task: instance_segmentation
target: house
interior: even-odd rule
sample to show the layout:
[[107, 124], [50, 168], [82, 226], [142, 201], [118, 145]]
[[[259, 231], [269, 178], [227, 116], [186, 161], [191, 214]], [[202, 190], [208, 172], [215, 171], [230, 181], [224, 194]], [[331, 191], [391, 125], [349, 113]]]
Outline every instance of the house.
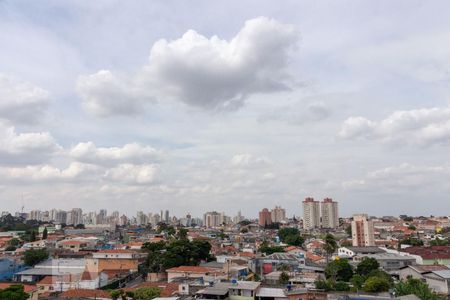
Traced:
[[398, 271], [399, 277], [401, 280], [405, 280], [410, 277], [415, 279], [419, 279], [423, 281], [425, 281], [423, 277], [423, 275], [429, 273], [433, 271], [446, 270], [450, 270], [447, 266], [439, 265], [409, 265], [411, 266], [406, 266], [402, 268]]
[[24, 264], [24, 263], [18, 260], [8, 257], [1, 257], [0, 260], [0, 281], [5, 281], [10, 280], [12, 279], [14, 274], [21, 271], [25, 270], [27, 268]]
[[231, 282], [218, 282], [213, 284], [213, 285], [200, 290], [196, 293], [198, 299], [218, 299], [241, 300], [254, 300], [258, 292], [261, 282], [245, 281], [233, 281]]
[[137, 272], [139, 265], [145, 261], [146, 254], [130, 250], [124, 250], [116, 249], [114, 250], [103, 250], [96, 252], [92, 253], [92, 257], [86, 259], [86, 267], [87, 271], [92, 272], [100, 272], [104, 270], [128, 270], [131, 272]]
[[282, 267], [288, 267], [292, 271], [300, 272], [301, 271], [310, 271], [322, 273], [324, 270], [323, 266], [314, 263], [305, 257], [301, 253], [299, 256], [282, 252], [284, 253], [274, 253], [268, 256], [264, 257], [255, 258], [251, 263], [250, 267], [254, 273], [256, 273], [264, 275], [277, 270]]
[[211, 279], [226, 279], [227, 277], [226, 273], [222, 270], [217, 269], [215, 268], [211, 268], [199, 266], [181, 266], [172, 268], [166, 270], [167, 274], [167, 281], [170, 282], [174, 281], [177, 278], [189, 279], [196, 278], [201, 278], [205, 281], [209, 281]]
[[98, 290], [74, 289], [63, 292], [59, 295], [60, 299], [90, 299], [103, 300], [107, 300], [112, 299], [110, 291]]
[[382, 269], [388, 272], [398, 270], [407, 266], [416, 264], [416, 260], [414, 257], [402, 255], [394, 253], [388, 253], [382, 252], [384, 253], [368, 254], [358, 254], [353, 257], [353, 262], [357, 263], [361, 262], [364, 258], [374, 258], [379, 264]]
[[64, 240], [57, 243], [57, 246], [59, 249], [70, 250], [74, 252], [78, 252], [82, 249], [86, 248], [88, 245], [88, 243], [86, 242], [75, 240]]
[[450, 270], [435, 270], [437, 271], [432, 271], [429, 273], [424, 274], [423, 277], [430, 288], [434, 290], [436, 292], [443, 295], [450, 295]]
[[63, 259], [49, 259], [36, 265], [32, 268], [19, 272], [14, 275], [15, 281], [22, 282], [37, 282], [41, 280], [47, 276], [62, 276], [70, 274], [74, 276], [82, 274], [85, 270], [85, 259]]
[[327, 300], [327, 293], [325, 292], [320, 291], [310, 290], [306, 288], [291, 288], [286, 291], [286, 294], [288, 298], [288, 300]]
[[363, 247], [359, 247], [350, 246], [346, 247], [342, 247], [338, 248], [338, 255], [339, 257], [348, 258], [352, 258], [357, 255], [360, 254], [364, 255], [373, 254], [383, 253], [386, 252], [386, 251], [378, 247], [373, 246]]
[[72, 289], [89, 289], [91, 290], [98, 289], [107, 285], [109, 281], [108, 280], [108, 276], [105, 272], [97, 273], [90, 273], [85, 271], [81, 274], [68, 274], [60, 276], [46, 276], [36, 284], [38, 286], [40, 293], [44, 292], [65, 291]]
[[432, 265], [436, 264], [445, 265], [450, 265], [450, 246], [432, 246], [428, 247], [416, 246], [408, 247], [400, 251], [415, 255], [420, 256], [422, 260], [422, 265]]

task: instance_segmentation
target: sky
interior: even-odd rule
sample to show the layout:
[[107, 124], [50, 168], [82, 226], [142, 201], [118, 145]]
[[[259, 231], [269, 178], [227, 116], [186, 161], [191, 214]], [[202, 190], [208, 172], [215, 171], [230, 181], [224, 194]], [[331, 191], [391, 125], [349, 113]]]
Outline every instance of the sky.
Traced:
[[234, 216], [240, 209], [245, 216], [255, 217], [261, 208], [282, 205], [290, 216], [301, 214], [301, 202], [305, 197], [332, 198], [339, 203], [342, 217], [361, 212], [373, 215], [448, 215], [450, 210], [450, 22], [448, 1], [276, 1], [170, 1], [49, 1], [0, 1], [0, 210], [69, 209], [80, 206], [85, 212], [104, 208], [134, 215], [136, 211], [155, 212], [165, 208], [178, 217], [188, 213], [198, 216], [213, 209]]

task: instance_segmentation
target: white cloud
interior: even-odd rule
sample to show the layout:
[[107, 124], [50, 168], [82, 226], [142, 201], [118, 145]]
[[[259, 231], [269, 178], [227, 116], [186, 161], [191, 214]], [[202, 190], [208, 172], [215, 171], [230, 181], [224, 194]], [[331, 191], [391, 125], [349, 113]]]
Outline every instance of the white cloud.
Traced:
[[231, 165], [234, 167], [241, 168], [254, 168], [266, 166], [271, 164], [270, 160], [266, 157], [260, 156], [261, 157], [256, 157], [250, 154], [237, 154], [232, 157], [231, 161]]
[[450, 169], [449, 165], [437, 166], [416, 165], [412, 164], [404, 163], [402, 164], [388, 167], [369, 172], [361, 179], [354, 179], [342, 182], [343, 188], [347, 190], [373, 190], [378, 189], [381, 191], [400, 191], [407, 192], [408, 189], [415, 188], [423, 190], [450, 188], [450, 186], [446, 179], [450, 174]]
[[106, 179], [127, 184], [144, 184], [142, 185], [155, 183], [157, 175], [159, 171], [159, 166], [154, 164], [137, 165], [127, 164], [122, 164], [114, 168], [107, 170], [104, 176]]
[[14, 127], [10, 127], [0, 124], [0, 163], [7, 164], [33, 164], [40, 163], [48, 159], [53, 155], [58, 152], [61, 148], [56, 142], [49, 132], [19, 133], [16, 132]]
[[378, 122], [369, 120], [362, 117], [350, 117], [344, 123], [339, 133], [340, 137], [348, 139], [356, 139], [361, 138], [379, 140], [386, 142], [398, 144], [415, 144], [420, 145], [445, 144], [450, 141], [450, 108], [425, 108], [406, 111], [396, 111], [385, 119]]
[[142, 103], [144, 99], [144, 95], [136, 91], [134, 85], [126, 82], [126, 80], [118, 78], [108, 70], [102, 70], [97, 73], [85, 76], [80, 76], [77, 82], [77, 90], [83, 101], [82, 104], [85, 110], [95, 115], [101, 116], [120, 115], [129, 115], [136, 114], [142, 111]]
[[103, 165], [112, 165], [125, 163], [134, 164], [141, 164], [155, 162], [161, 158], [162, 154], [161, 152], [149, 146], [143, 146], [137, 143], [127, 144], [122, 147], [99, 148], [92, 142], [88, 142], [84, 143], [79, 143], [70, 150], [70, 156], [77, 160], [82, 162]]
[[98, 173], [99, 169], [96, 167], [91, 165], [73, 162], [66, 169], [62, 169], [49, 165], [41, 165], [21, 167], [6, 167], [0, 168], [0, 173], [5, 180], [11, 180], [21, 182], [44, 182], [67, 181], [71, 181], [75, 179], [86, 179], [88, 175]]
[[246, 98], [251, 94], [274, 92], [289, 89], [291, 80], [287, 69], [290, 52], [294, 49], [299, 39], [299, 33], [294, 26], [283, 24], [275, 20], [263, 17], [245, 21], [244, 27], [229, 41], [214, 36], [209, 39], [192, 30], [187, 31], [181, 38], [172, 41], [160, 40], [155, 43], [150, 52], [149, 63], [131, 80], [120, 80], [109, 71], [101, 71], [96, 74], [80, 77], [78, 83], [78, 91], [83, 100], [83, 105], [88, 112], [98, 115], [127, 114], [140, 112], [140, 105], [152, 95], [162, 100], [169, 99], [180, 101], [193, 106], [212, 110], [235, 109], [243, 105]]
[[24, 123], [34, 123], [39, 120], [50, 102], [49, 93], [45, 90], [29, 83], [0, 73], [0, 118], [13, 122]]

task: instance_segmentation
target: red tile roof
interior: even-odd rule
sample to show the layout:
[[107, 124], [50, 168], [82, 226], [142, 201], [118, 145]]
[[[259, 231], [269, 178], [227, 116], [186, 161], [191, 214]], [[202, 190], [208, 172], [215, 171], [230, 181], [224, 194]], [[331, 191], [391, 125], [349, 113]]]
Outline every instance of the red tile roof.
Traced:
[[90, 298], [95, 299], [101, 298], [112, 299], [110, 292], [102, 290], [77, 289], [72, 289], [74, 290], [69, 290], [64, 292], [59, 295], [60, 298], [67, 299]]

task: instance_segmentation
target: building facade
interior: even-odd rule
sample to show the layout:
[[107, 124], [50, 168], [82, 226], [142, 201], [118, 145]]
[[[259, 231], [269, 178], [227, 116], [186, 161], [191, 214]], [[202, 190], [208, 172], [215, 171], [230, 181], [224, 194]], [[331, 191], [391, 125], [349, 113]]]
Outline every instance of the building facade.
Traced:
[[314, 198], [309, 197], [303, 201], [303, 228], [308, 230], [310, 229], [319, 228], [320, 226], [320, 202], [313, 199]]
[[374, 232], [373, 221], [369, 219], [367, 214], [357, 214], [353, 216], [353, 220], [351, 224], [352, 232], [352, 242], [353, 246], [358, 247], [362, 247], [375, 246]]

